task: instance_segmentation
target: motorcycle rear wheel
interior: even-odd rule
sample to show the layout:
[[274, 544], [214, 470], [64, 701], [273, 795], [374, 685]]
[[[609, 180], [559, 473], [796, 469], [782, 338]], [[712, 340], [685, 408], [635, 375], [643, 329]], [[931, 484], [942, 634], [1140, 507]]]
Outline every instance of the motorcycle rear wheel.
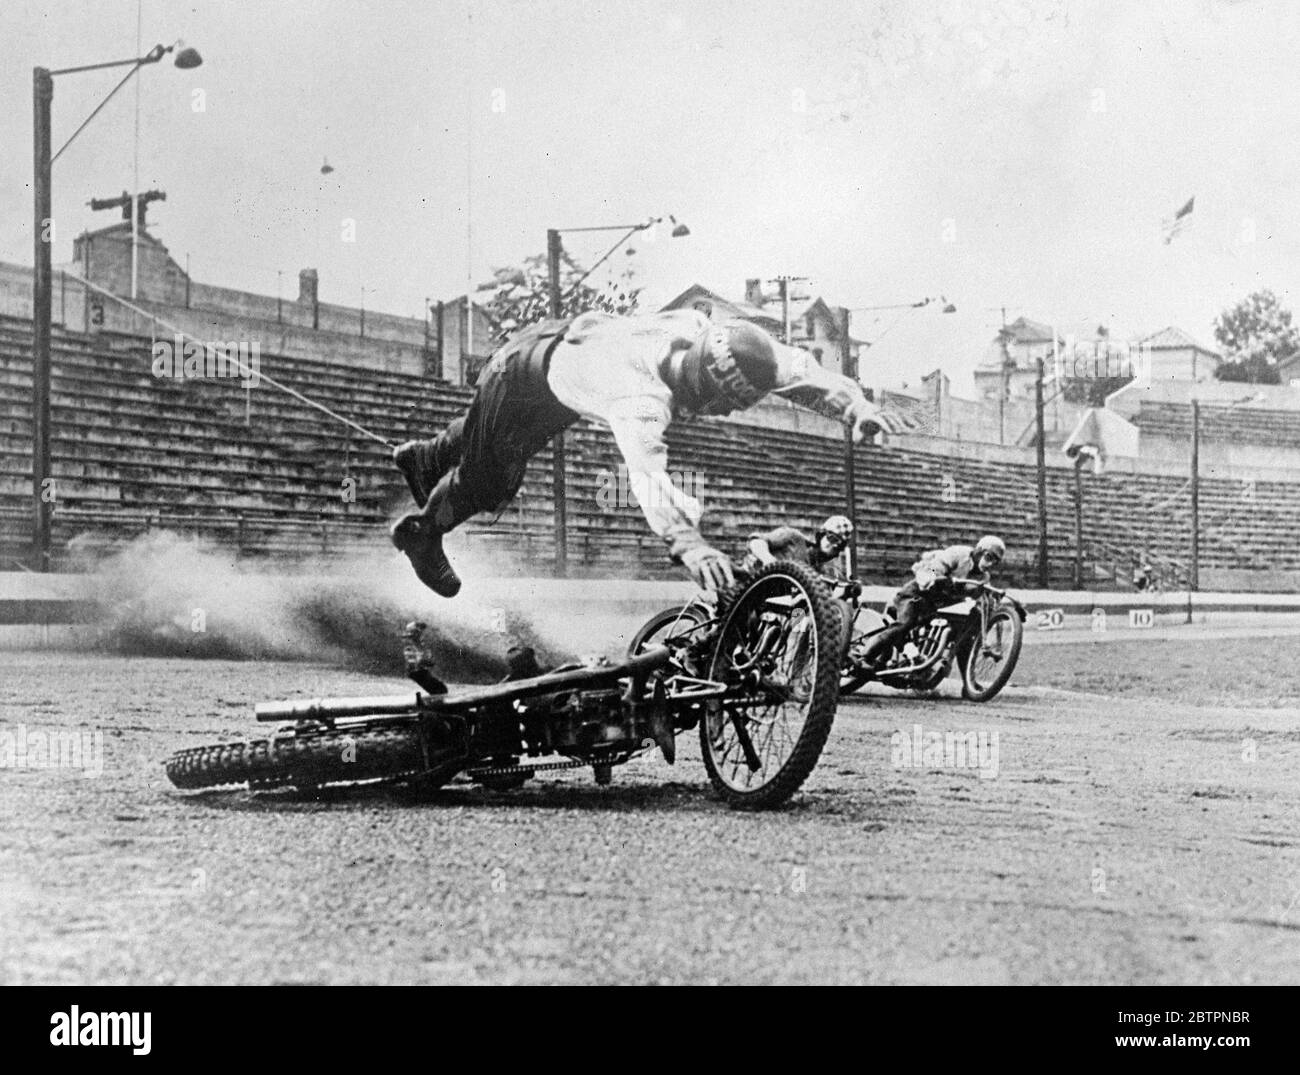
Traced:
[[636, 632], [628, 646], [628, 657], [636, 656], [656, 645], [663, 645], [666, 639], [690, 634], [690, 630], [709, 619], [708, 611], [695, 603], [669, 607], [652, 617]]
[[[762, 633], [765, 613], [780, 622], [778, 648], [760, 662], [766, 686], [755, 688], [751, 695], [771, 694], [771, 702], [741, 705], [725, 698], [710, 702], [700, 725], [701, 750], [707, 774], [716, 793], [733, 808], [752, 809], [776, 806], [789, 799], [813, 771], [828, 738], [837, 707], [842, 652], [843, 622], [838, 605], [818, 575], [805, 565], [780, 560], [759, 570], [727, 605], [713, 648], [708, 678], [724, 682], [735, 679]], [[750, 769], [743, 742], [748, 741], [760, 764], [757, 769]]]
[[845, 653], [838, 691], [842, 697], [855, 693], [874, 678], [869, 671], [859, 671], [852, 663], [849, 656], [855, 649], [861, 649], [870, 632], [857, 630], [857, 620], [862, 611], [861, 607], [855, 610], [844, 604], [845, 615], [853, 617], [846, 628], [848, 636], [845, 646]]

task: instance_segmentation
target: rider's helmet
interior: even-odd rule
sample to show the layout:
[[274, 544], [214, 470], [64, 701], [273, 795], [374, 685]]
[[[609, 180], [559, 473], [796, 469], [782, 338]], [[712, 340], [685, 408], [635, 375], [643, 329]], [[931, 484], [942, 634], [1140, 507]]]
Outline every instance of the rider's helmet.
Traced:
[[824, 537], [830, 538], [832, 543], [839, 551], [847, 546], [852, 537], [854, 530], [853, 523], [846, 517], [842, 515], [832, 515], [827, 518], [818, 529], [816, 535], [818, 540]]
[[772, 337], [762, 329], [746, 322], [726, 325], [710, 325], [686, 355], [683, 372], [690, 408], [698, 413], [725, 414], [752, 406], [777, 384], [776, 348]]
[[987, 570], [999, 564], [1005, 558], [1006, 546], [1002, 539], [994, 535], [985, 535], [975, 545], [973, 558], [980, 570]]

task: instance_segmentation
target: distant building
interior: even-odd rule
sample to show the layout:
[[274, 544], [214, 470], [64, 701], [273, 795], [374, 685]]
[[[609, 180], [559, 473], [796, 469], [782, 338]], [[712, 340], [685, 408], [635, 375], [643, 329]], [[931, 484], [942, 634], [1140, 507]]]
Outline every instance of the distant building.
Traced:
[[1001, 400], [1033, 400], [1039, 358], [1043, 360], [1046, 378], [1052, 383], [1058, 376], [1063, 382], [1130, 378], [1191, 381], [1211, 379], [1223, 359], [1218, 352], [1197, 342], [1187, 332], [1172, 326], [1133, 341], [1115, 341], [1099, 329], [1097, 337], [1085, 339], [1055, 332], [1050, 326], [1020, 316], [991, 340], [984, 359], [974, 370], [978, 398], [994, 404]]
[[1021, 317], [1013, 321], [990, 343], [985, 357], [973, 372], [978, 398], [995, 404], [1001, 399], [1033, 399], [1037, 377], [1037, 362], [1041, 357], [1047, 370], [1053, 370], [1054, 357], [1064, 345], [1064, 340], [1050, 326]]
[[1219, 352], [1202, 345], [1183, 330], [1170, 326], [1141, 339], [1139, 344], [1148, 357], [1143, 360], [1149, 361], [1149, 375], [1152, 380], [1175, 380], [1194, 381], [1212, 379], [1223, 359]]
[[1282, 360], [1277, 363], [1279, 379], [1281, 385], [1300, 386], [1300, 351]]
[[[788, 343], [812, 353], [823, 366], [857, 379], [860, 353], [865, 343], [850, 336], [849, 359], [847, 366], [842, 360], [840, 327], [834, 311], [821, 297], [790, 301], [788, 314], [790, 330]], [[746, 283], [745, 298], [741, 300], [727, 298], [699, 284], [693, 285], [663, 306], [663, 310], [698, 309], [714, 320], [738, 320], [754, 323], [778, 339], [786, 338], [786, 313], [779, 298], [764, 294], [760, 279], [748, 279]]]
[[[318, 270], [309, 267], [298, 272], [297, 293], [272, 295], [217, 286], [194, 279], [147, 226], [139, 229], [135, 261], [135, 296], [132, 300], [132, 225], [123, 221], [83, 233], [74, 238], [72, 261], [54, 269], [53, 323], [84, 332], [170, 333], [168, 324], [202, 341], [256, 341], [262, 352], [430, 377], [455, 384], [464, 382], [463, 309], [445, 310], [441, 347], [433, 310], [422, 319], [320, 301]], [[28, 266], [0, 264], [0, 314], [30, 318], [32, 314], [32, 269]], [[145, 312], [136, 314], [115, 296]], [[95, 286], [89, 290], [80, 283], [79, 276]]]

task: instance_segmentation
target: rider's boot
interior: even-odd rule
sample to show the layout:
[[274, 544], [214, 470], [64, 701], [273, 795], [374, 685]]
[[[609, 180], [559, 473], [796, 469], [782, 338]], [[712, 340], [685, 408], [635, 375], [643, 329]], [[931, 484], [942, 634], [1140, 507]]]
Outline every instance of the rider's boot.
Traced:
[[873, 672], [879, 672], [888, 664], [896, 649], [893, 640], [888, 638], [875, 638], [865, 647], [857, 659], [859, 664]]
[[438, 529], [434, 520], [424, 515], [412, 513], [397, 522], [391, 530], [391, 539], [394, 545], [407, 556], [417, 576], [429, 589], [443, 597], [450, 598], [455, 596], [461, 588], [461, 581], [451, 565], [443, 548], [443, 532]]

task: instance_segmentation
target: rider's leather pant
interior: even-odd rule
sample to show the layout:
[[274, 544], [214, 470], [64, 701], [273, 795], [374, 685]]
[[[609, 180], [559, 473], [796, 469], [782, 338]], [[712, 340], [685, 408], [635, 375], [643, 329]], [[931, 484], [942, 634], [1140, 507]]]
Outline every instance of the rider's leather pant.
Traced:
[[901, 588], [895, 599], [896, 611], [894, 623], [883, 629], [874, 636], [862, 653], [861, 660], [869, 665], [883, 662], [895, 648], [903, 642], [914, 627], [925, 623], [934, 615], [940, 605], [940, 596], [934, 589], [924, 590], [913, 580]]
[[556, 399], [546, 379], [550, 351], [558, 337], [542, 335], [533, 328], [519, 334], [494, 354], [479, 375], [475, 395], [466, 413], [428, 443], [430, 451], [422, 454], [433, 466], [422, 478], [434, 487], [422, 514], [444, 533], [479, 512], [499, 509], [511, 500], [521, 487], [528, 460], [545, 446], [555, 434], [573, 424], [579, 416]]

